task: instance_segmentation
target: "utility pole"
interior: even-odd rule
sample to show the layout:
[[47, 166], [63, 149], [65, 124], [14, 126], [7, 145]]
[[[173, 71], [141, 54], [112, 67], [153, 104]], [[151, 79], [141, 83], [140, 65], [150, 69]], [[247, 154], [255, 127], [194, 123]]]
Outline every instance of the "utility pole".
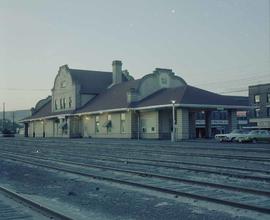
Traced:
[[14, 110], [12, 114], [12, 120], [13, 118], [12, 123], [12, 128], [14, 133], [15, 133], [15, 129], [13, 128], [15, 128], [15, 124], [14, 119], [15, 118], [14, 115]]
[[3, 104], [3, 115], [2, 128], [2, 133], [5, 129], [5, 101]]

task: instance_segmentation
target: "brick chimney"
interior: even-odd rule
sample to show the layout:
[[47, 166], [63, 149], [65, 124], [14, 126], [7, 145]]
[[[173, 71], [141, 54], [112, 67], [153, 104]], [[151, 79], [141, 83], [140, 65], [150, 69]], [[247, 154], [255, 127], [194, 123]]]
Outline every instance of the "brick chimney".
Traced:
[[123, 78], [122, 80], [122, 62], [119, 60], [114, 60], [112, 63], [113, 80], [112, 84], [114, 85], [122, 82]]

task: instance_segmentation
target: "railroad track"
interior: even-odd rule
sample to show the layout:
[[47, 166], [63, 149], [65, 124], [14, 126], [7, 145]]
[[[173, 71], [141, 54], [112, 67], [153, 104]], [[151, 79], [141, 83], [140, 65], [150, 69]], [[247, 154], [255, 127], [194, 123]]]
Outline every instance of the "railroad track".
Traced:
[[[125, 152], [134, 154], [135, 153], [139, 155], [160, 156], [160, 155], [164, 156], [183, 157], [188, 157], [207, 158], [211, 158], [209, 159], [216, 158], [214, 159], [235, 160], [246, 161], [263, 162], [270, 163], [270, 157], [260, 156], [245, 156], [239, 155], [219, 154], [211, 153], [209, 154], [201, 152], [199, 153], [182, 153], [177, 151], [173, 151], [159, 150], [153, 149], [148, 150], [146, 149], [140, 150], [136, 149], [124, 148], [115, 147], [113, 152], [116, 153], [122, 153], [124, 149]], [[100, 146], [96, 146], [99, 151], [105, 150], [103, 151], [108, 151], [108, 149], [107, 148], [103, 148]], [[47, 146], [43, 145], [45, 146], [43, 147], [49, 147]], [[48, 145], [48, 143], [45, 144]]]
[[[34, 159], [41, 160], [51, 162], [61, 163], [67, 165], [74, 165], [86, 168], [95, 168], [107, 170], [114, 171], [131, 174], [147, 177], [154, 177], [163, 179], [167, 180], [171, 180], [179, 182], [183, 182], [192, 184], [197, 185], [207, 186], [219, 188], [223, 188], [231, 190], [240, 192], [244, 192], [270, 196], [270, 191], [266, 191], [249, 188], [242, 187], [238, 187], [227, 185], [208, 182], [198, 181], [183, 178], [179, 178], [161, 174], [152, 173], [148, 171], [147, 172], [130, 169], [119, 168], [101, 165], [92, 164], [90, 163], [86, 163], [76, 162], [68, 160], [47, 158], [36, 156], [31, 155], [31, 158], [36, 158]], [[18, 156], [29, 160], [29, 156], [25, 155], [16, 155]], [[9, 156], [13, 156], [14, 155], [8, 154], [5, 155]], [[241, 177], [246, 179], [249, 177]], [[268, 177], [267, 180], [269, 179]]]
[[[148, 165], [157, 165], [163, 167], [179, 169], [181, 169], [181, 167], [170, 165], [163, 165], [166, 164], [187, 165], [190, 166], [202, 167], [220, 169], [224, 170], [216, 173], [222, 173], [226, 174], [226, 170], [233, 170], [247, 172], [253, 172], [265, 174], [270, 175], [270, 171], [268, 170], [262, 170], [237, 167], [228, 166], [216, 165], [205, 163], [200, 163], [188, 162], [180, 160], [153, 159], [145, 158], [131, 157], [118, 155], [114, 155], [110, 154], [111, 155], [97, 153], [93, 154], [94, 153], [87, 153], [92, 155], [94, 156], [90, 156], [85, 153], [83, 156], [81, 153], [77, 156], [85, 159], [96, 159], [109, 161], [118, 162], [126, 162], [135, 164]], [[59, 153], [54, 152], [54, 154], [63, 155], [68, 156], [75, 157], [75, 155], [70, 153], [65, 152]], [[202, 168], [201, 171], [205, 171]], [[207, 170], [205, 170], [209, 172], [211, 171]], [[196, 170], [199, 171], [199, 169]], [[260, 177], [257, 178], [260, 179]]]
[[[79, 151], [81, 156], [82, 155], [95, 155], [99, 157], [101, 156], [105, 157], [110, 158], [113, 160], [119, 158], [127, 160], [140, 160], [141, 163], [143, 161], [142, 160], [153, 163], [155, 162], [158, 163], [165, 163], [181, 165], [188, 165], [197, 166], [210, 167], [220, 169], [230, 169], [254, 172], [257, 172], [269, 174], [270, 172], [265, 170], [260, 170], [244, 168], [244, 169], [238, 166], [235, 169], [234, 167], [225, 165], [221, 166], [219, 165], [206, 163], [190, 162], [190, 159], [187, 163], [188, 156], [185, 160], [185, 158], [178, 159], [173, 157], [173, 160], [165, 159], [148, 159], [150, 158], [148, 157], [153, 158], [153, 156], [144, 154], [136, 155], [132, 154], [132, 157], [128, 156], [123, 156], [120, 154], [115, 153], [117, 152], [106, 152], [106, 154], [102, 153], [100, 153], [100, 148], [98, 153], [90, 151], [83, 151], [76, 147], [72, 149], [76, 149], [76, 153], [72, 154], [78, 154]], [[42, 151], [47, 151], [49, 147], [45, 147], [37, 146], [36, 147], [26, 148], [29, 151], [33, 151], [38, 149]], [[54, 148], [49, 148], [51, 149], [58, 152], [63, 152], [63, 154], [68, 154], [68, 149], [62, 150], [57, 147], [57, 149], [54, 145]], [[259, 161], [255, 161], [261, 166], [266, 166], [266, 164], [259, 163]], [[245, 158], [246, 161], [252, 162], [254, 162], [249, 160]], [[11, 150], [11, 148], [7, 148], [5, 149]], [[163, 156], [161, 155], [157, 155], [158, 157]], [[211, 158], [214, 159], [220, 159], [218, 158]], [[24, 148], [23, 148], [24, 151], [26, 149]], [[18, 149], [17, 147], [16, 150]]]
[[[49, 208], [37, 202], [23, 196], [11, 190], [4, 187], [0, 186], [0, 194], [13, 200], [16, 202], [21, 204], [28, 208], [29, 208], [40, 215], [40, 214], [48, 218], [48, 219], [63, 220], [75, 220], [63, 214]], [[23, 215], [20, 213], [15, 215], [18, 215], [16, 216], [10, 214], [13, 214], [13, 210], [6, 206], [4, 206], [6, 212], [3, 218], [0, 219], [32, 219], [31, 216], [27, 215]]]
[[[94, 156], [90, 156], [88, 155], [86, 156], [81, 154], [81, 153], [77, 156], [74, 153], [72, 154], [65, 151], [64, 152], [60, 151], [62, 153], [57, 152], [53, 152], [54, 155], [64, 156], [78, 157], [82, 159], [93, 159], [105, 161], [110, 161], [115, 162], [136, 164], [145, 165], [157, 165], [162, 167], [180, 169], [181, 167], [176, 166], [170, 164], [182, 165], [194, 166], [199, 167], [205, 167], [209, 170], [205, 170], [211, 172], [208, 168], [212, 168], [221, 169], [222, 171], [216, 173], [221, 173], [226, 174], [226, 170], [233, 170], [247, 172], [252, 172], [265, 174], [270, 175], [270, 171], [268, 170], [262, 170], [237, 167], [227, 166], [215, 165], [204, 163], [198, 163], [188, 162], [176, 160], [168, 160], [141, 158], [133, 157], [121, 156], [117, 155], [115, 156], [111, 154], [110, 155], [97, 153], [95, 154], [90, 154]], [[193, 171], [200, 171], [200, 169], [197, 169]], [[201, 169], [201, 171], [206, 171], [203, 169]], [[233, 175], [232, 173], [228, 174], [228, 175], [232, 174]]]
[[[270, 152], [270, 147], [266, 147], [265, 144], [254, 147], [254, 145], [249, 144], [242, 145], [244, 144], [233, 144], [235, 143], [224, 144], [218, 143], [218, 147], [216, 142], [197, 142], [195, 141], [181, 142], [174, 143], [168, 142], [151, 140], [149, 141], [138, 140], [140, 141], [130, 139], [128, 142], [129, 146], [142, 147], [154, 147], [154, 149], [158, 148], [179, 149], [190, 149], [199, 150], [197, 149], [206, 150], [223, 150], [227, 151], [230, 150], [237, 151], [237, 150], [246, 152], [250, 150], [258, 152], [258, 150], [268, 152]], [[71, 139], [65, 140], [67, 139], [61, 139], [61, 143], [74, 143], [82, 145], [101, 145], [118, 146], [122, 146], [126, 149], [126, 144], [123, 140], [119, 141], [115, 140], [116, 139], [111, 140], [105, 139], [107, 140], [102, 140], [96, 139], [92, 140], [86, 139]], [[46, 142], [46, 144], [54, 144], [59, 142], [59, 139], [51, 139], [37, 138], [33, 139], [29, 138], [18, 138], [16, 142], [23, 143], [21, 142], [38, 143], [42, 143]], [[190, 145], [191, 143], [200, 146], [184, 146], [186, 145]], [[208, 145], [204, 147], [200, 145]]]
[[[96, 160], [104, 162], [104, 161], [109, 162], [126, 163], [139, 165], [156, 166], [180, 170], [186, 170], [204, 173], [209, 173], [221, 175], [225, 175], [238, 178], [251, 179], [256, 180], [269, 181], [269, 177], [263, 175], [270, 175], [270, 170], [255, 169], [251, 169], [238, 167], [227, 166], [215, 165], [204, 163], [197, 163], [181, 161], [169, 160], [163, 160], [142, 158], [130, 157], [117, 156], [102, 154], [90, 154], [93, 156], [87, 156], [79, 154], [69, 153], [65, 151], [64, 152], [54, 149], [53, 156], [57, 155], [58, 156], [68, 156], [73, 158], [77, 158], [91, 160]], [[11, 152], [16, 154], [19, 151], [3, 150], [0, 151], [8, 153]], [[259, 176], [244, 174], [243, 176], [243, 172], [246, 173], [256, 173], [260, 174]], [[43, 149], [39, 153], [47, 154]], [[32, 150], [32, 152], [24, 152], [22, 153], [32, 154], [34, 155]], [[22, 154], [21, 150], [19, 153]]]
[[[105, 158], [101, 156], [99, 157], [93, 157], [89, 156], [85, 157], [80, 155], [76, 156], [72, 154], [64, 153], [66, 154], [58, 154], [54, 152], [54, 156], [58, 156], [62, 158], [64, 157], [62, 156], [71, 156], [73, 160], [74, 158], [79, 159], [92, 159], [96, 161], [105, 162], [111, 161], [112, 162], [117, 162], [121, 164], [121, 165], [126, 164], [131, 164], [148, 166], [166, 168], [172, 169], [176, 170], [191, 171], [198, 173], [212, 174], [224, 176], [232, 177], [240, 179], [248, 179], [252, 180], [270, 182], [270, 176], [259, 176], [236, 172], [235, 171], [238, 171], [238, 168], [234, 168], [234, 173], [225, 170], [229, 167], [215, 166], [213, 167], [216, 168], [222, 168], [222, 170], [217, 171], [210, 170], [208, 166], [206, 170], [201, 168], [202, 164], [197, 164], [195, 165], [200, 167], [198, 168], [187, 167], [183, 167], [172, 165], [166, 165], [158, 163], [145, 162], [145, 160], [141, 161], [140, 159], [132, 159], [120, 158], [110, 159], [106, 157]], [[242, 168], [244, 169], [241, 170], [249, 173], [251, 172], [264, 173], [270, 175], [270, 171], [255, 170], [251, 170]], [[12, 152], [13, 155], [24, 156], [30, 155], [24, 153]], [[32, 152], [32, 157], [39, 159], [44, 159], [44, 157], [37, 157], [35, 153], [34, 155]], [[195, 164], [181, 162], [182, 164], [189, 165], [193, 165]], [[11, 151], [6, 151], [4, 152], [10, 155]], [[66, 159], [66, 162], [73, 163], [69, 158], [68, 162]]]
[[106, 167], [87, 168], [82, 165], [77, 165], [76, 169], [73, 165], [56, 162], [46, 162], [42, 159], [34, 159], [30, 157], [19, 158], [18, 156], [2, 156], [3, 159], [32, 165], [49, 169], [56, 171], [60, 171], [70, 173], [103, 181], [112, 182], [120, 184], [152, 190], [176, 196], [186, 197], [198, 200], [206, 201], [233, 207], [250, 210], [263, 213], [270, 214], [270, 209], [268, 204], [270, 204], [270, 192], [251, 189], [238, 188], [231, 186], [214, 185], [209, 183], [199, 182], [201, 183], [177, 179], [173, 177], [169, 177], [146, 173], [147, 172], [137, 172], [125, 170], [110, 170]]
[[[192, 150], [196, 150], [196, 151], [200, 150], [221, 151], [221, 150], [228, 151], [233, 151], [234, 153], [237, 151], [244, 152], [245, 154], [250, 151], [252, 153], [270, 153], [270, 148], [267, 149], [258, 147], [250, 149], [245, 147], [237, 148], [228, 147], [224, 148], [220, 147], [199, 147], [181, 146], [183, 145], [178, 146], [172, 145], [168, 143], [167, 145], [162, 145], [162, 143], [158, 145], [151, 143], [147, 143], [147, 145], [140, 143], [141, 142], [136, 143], [130, 142], [132, 143], [127, 144], [136, 148], [136, 152], [139, 148], [148, 152], [152, 152], [154, 150], [159, 153], [167, 153], [176, 154], [180, 152], [177, 152], [184, 149], [189, 151]], [[106, 150], [110, 149], [110, 148], [114, 150], [118, 149], [122, 151], [123, 150], [128, 150], [125, 143], [121, 142], [104, 142], [106, 141], [100, 142], [95, 142], [72, 140], [63, 140], [59, 143], [42, 139], [32, 139], [34, 140], [28, 139], [21, 140], [24, 142], [37, 143], [47, 147], [51, 145], [54, 146], [57, 144], [57, 146], [62, 146], [68, 148], [65, 144], [72, 142], [84, 147], [91, 148], [97, 147], [99, 150], [104, 145], [106, 145]], [[270, 159], [269, 157], [251, 157], [248, 159], [266, 159]], [[225, 156], [234, 156], [236, 155], [218, 154], [214, 154], [212, 155]], [[211, 154], [206, 154], [206, 156], [211, 156]], [[165, 150], [167, 147], [170, 151]], [[174, 149], [178, 150], [179, 151], [172, 151]], [[17, 141], [21, 144], [23, 142]], [[124, 147], [118, 147], [122, 145]], [[203, 151], [199, 154], [204, 153]], [[133, 148], [129, 150], [134, 150]]]

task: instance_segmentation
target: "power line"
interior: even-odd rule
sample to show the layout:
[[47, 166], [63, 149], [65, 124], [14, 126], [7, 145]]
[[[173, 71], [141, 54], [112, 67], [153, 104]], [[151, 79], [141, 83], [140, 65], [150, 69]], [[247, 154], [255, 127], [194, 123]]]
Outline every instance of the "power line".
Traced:
[[235, 93], [244, 92], [248, 92], [248, 89], [237, 89], [239, 90], [234, 90], [228, 91], [220, 92], [220, 94], [226, 94]]
[[0, 90], [13, 91], [50, 91], [50, 89], [34, 89], [36, 88], [32, 89], [18, 88], [0, 88]]
[[212, 82], [202, 83], [195, 84], [195, 86], [198, 85], [200, 86], [205, 85], [216, 84], [220, 83], [224, 84], [226, 83], [237, 82], [241, 81], [246, 80], [258, 79], [258, 77], [262, 78], [263, 77], [269, 77], [269, 74], [259, 75], [255, 73], [252, 73], [255, 75], [253, 76], [240, 78], [228, 80], [223, 81], [225, 80], [216, 81]]
[[[223, 69], [225, 68], [218, 70], [213, 70], [217, 73], [221, 73], [232, 70], [233, 69], [238, 68], [236, 69], [243, 67], [251, 66], [255, 63], [247, 63], [249, 64], [234, 66], [228, 67], [227, 69]], [[263, 63], [268, 63], [270, 67], [270, 62], [268, 58], [267, 60], [260, 61]], [[243, 71], [243, 70], [241, 71], [237, 70], [238, 73]], [[204, 72], [203, 74], [210, 74], [205, 72]]]

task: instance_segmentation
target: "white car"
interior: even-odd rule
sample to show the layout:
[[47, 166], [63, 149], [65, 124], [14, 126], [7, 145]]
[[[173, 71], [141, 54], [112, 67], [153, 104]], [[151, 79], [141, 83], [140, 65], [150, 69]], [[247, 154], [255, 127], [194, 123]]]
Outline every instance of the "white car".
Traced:
[[231, 133], [221, 134], [217, 134], [215, 135], [215, 139], [221, 142], [225, 141], [229, 142], [231, 141], [235, 141], [237, 137], [242, 136], [244, 134], [248, 133], [249, 131], [237, 129], [233, 130]]

